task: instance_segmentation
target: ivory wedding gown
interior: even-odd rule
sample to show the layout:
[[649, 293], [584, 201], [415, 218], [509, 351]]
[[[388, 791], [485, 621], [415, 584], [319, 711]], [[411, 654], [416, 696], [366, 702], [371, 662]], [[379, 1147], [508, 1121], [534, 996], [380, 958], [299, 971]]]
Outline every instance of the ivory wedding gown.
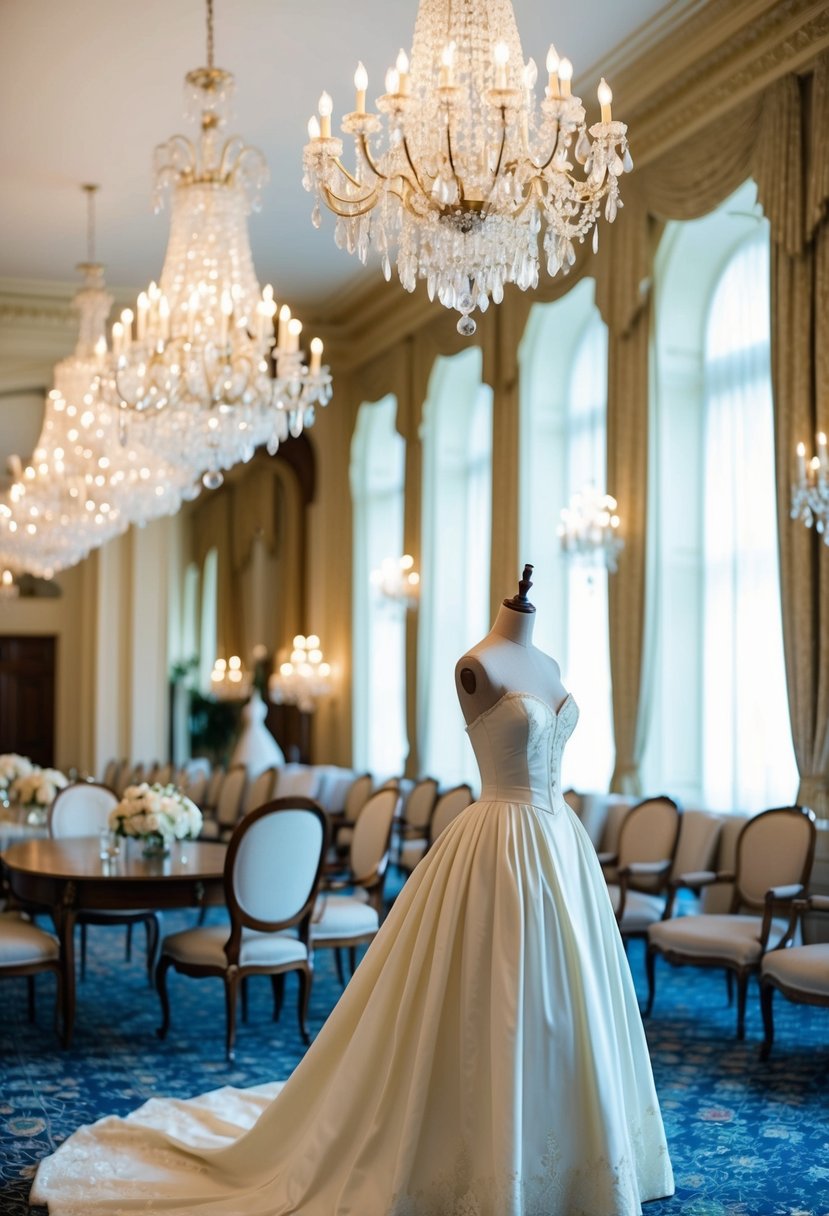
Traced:
[[188, 1101], [153, 1099], [127, 1118], [106, 1118], [75, 1133], [38, 1170], [31, 1202], [47, 1203], [52, 1216], [121, 1216], [138, 1211], [223, 1216], [631, 1216], [644, 1201], [673, 1193], [673, 1179], [642, 1026], [627, 963], [594, 848], [559, 790], [560, 757], [579, 712], [569, 696], [558, 712], [531, 694], [509, 692], [467, 728], [482, 772], [483, 796], [450, 825], [407, 882], [374, 942], [310, 1050], [287, 1082], [248, 1090], [222, 1089]]

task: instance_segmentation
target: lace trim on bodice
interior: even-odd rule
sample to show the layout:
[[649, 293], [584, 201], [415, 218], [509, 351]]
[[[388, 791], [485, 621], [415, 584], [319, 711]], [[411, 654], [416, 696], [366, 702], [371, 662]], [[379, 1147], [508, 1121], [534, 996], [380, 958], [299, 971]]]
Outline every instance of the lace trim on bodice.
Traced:
[[[559, 776], [563, 748], [578, 719], [578, 707], [569, 692], [557, 710], [542, 698], [528, 692], [508, 690], [466, 727], [480, 766], [482, 783], [481, 801], [515, 802], [537, 806], [546, 813], [556, 814], [564, 805]], [[512, 702], [522, 703], [525, 716], [520, 725], [522, 732], [518, 744], [509, 735], [509, 718], [499, 733], [498, 719], [490, 720]], [[513, 725], [518, 728], [518, 720], [514, 716]]]

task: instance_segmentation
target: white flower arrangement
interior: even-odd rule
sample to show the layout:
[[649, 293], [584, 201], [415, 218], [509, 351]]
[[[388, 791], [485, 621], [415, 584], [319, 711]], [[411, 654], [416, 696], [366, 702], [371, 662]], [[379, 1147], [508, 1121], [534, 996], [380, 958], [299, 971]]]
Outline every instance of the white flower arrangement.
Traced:
[[149, 784], [145, 782], [127, 787], [121, 800], [109, 813], [109, 828], [121, 836], [155, 840], [167, 847], [174, 841], [198, 837], [202, 827], [202, 814], [198, 807], [178, 789], [173, 785]]
[[59, 790], [67, 786], [69, 780], [61, 771], [51, 768], [43, 769], [30, 765], [30, 771], [19, 775], [13, 780], [9, 788], [9, 796], [12, 801], [26, 807], [38, 810], [44, 810], [52, 804]]
[[15, 753], [0, 754], [0, 791], [7, 791], [18, 777], [31, 775], [35, 767], [28, 758]]

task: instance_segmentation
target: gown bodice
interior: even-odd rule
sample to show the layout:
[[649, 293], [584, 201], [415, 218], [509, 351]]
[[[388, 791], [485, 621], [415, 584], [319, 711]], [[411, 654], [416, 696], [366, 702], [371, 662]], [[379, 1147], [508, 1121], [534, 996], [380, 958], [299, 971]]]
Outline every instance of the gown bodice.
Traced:
[[530, 804], [554, 813], [563, 803], [560, 781], [560, 768], [563, 749], [578, 720], [578, 707], [569, 693], [557, 712], [541, 698], [527, 692], [507, 692], [467, 727], [480, 772], [482, 785], [480, 801], [500, 801]]

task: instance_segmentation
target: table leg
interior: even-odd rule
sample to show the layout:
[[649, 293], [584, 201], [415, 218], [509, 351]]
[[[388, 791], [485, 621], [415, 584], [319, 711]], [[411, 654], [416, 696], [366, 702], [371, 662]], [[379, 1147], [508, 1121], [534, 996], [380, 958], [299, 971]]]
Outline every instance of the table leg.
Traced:
[[76, 982], [74, 948], [74, 934], [76, 919], [75, 909], [65, 904], [56, 909], [55, 919], [60, 945], [60, 954], [62, 974], [62, 1000], [63, 1030], [62, 1041], [65, 1048], [70, 1046], [73, 1032], [76, 1002]]

